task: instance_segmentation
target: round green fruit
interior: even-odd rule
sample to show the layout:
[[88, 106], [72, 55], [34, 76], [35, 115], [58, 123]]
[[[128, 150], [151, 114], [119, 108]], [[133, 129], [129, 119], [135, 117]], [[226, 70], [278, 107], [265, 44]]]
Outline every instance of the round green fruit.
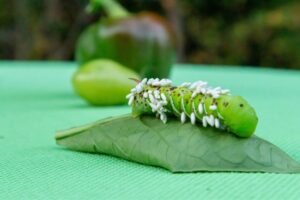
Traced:
[[85, 64], [78, 69], [73, 76], [72, 81], [75, 91], [84, 99], [91, 104], [96, 105], [110, 105], [123, 104], [127, 102], [125, 96], [129, 93], [131, 88], [135, 86], [135, 82], [128, 78], [140, 79], [137, 73], [129, 69], [114, 61], [107, 59], [98, 59], [89, 62]]

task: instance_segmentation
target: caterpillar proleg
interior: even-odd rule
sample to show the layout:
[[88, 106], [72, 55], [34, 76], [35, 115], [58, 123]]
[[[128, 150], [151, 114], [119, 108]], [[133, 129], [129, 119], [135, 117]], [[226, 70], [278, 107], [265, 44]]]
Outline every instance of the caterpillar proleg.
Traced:
[[250, 137], [254, 132], [258, 123], [258, 119], [254, 109], [250, 106], [248, 102], [240, 96], [232, 96], [229, 90], [218, 87], [215, 88], [208, 86], [207, 82], [199, 81], [192, 83], [186, 82], [178, 86], [172, 86], [172, 81], [167, 79], [145, 79], [137, 83], [136, 87], [131, 90], [131, 93], [126, 96], [129, 105], [132, 106], [132, 113], [134, 117], [145, 114], [152, 114], [158, 116], [163, 123], [167, 123], [168, 116], [175, 116], [183, 123], [189, 122], [196, 125], [200, 124], [204, 127], [210, 126], [215, 128], [229, 131], [241, 137]]

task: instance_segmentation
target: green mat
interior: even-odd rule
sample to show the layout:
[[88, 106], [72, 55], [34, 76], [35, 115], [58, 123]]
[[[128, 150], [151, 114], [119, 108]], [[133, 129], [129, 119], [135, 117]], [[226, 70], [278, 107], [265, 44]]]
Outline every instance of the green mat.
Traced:
[[[69, 78], [75, 69], [75, 64], [67, 62], [1, 62], [0, 64], [0, 181], [0, 199], [173, 199], [298, 199], [300, 192], [300, 174], [226, 173], [209, 173], [173, 174], [163, 169], [141, 165], [109, 156], [88, 154], [70, 151], [55, 145], [54, 138], [55, 131], [90, 122], [109, 116], [113, 116], [130, 112], [130, 108], [126, 106], [110, 107], [91, 107], [74, 94]], [[205, 80], [214, 86], [220, 86], [231, 89], [232, 93], [244, 96], [256, 109], [260, 120], [256, 134], [280, 147], [300, 163], [300, 72], [268, 69], [186, 65], [182, 64], [174, 68], [172, 78], [176, 84], [186, 81]]]

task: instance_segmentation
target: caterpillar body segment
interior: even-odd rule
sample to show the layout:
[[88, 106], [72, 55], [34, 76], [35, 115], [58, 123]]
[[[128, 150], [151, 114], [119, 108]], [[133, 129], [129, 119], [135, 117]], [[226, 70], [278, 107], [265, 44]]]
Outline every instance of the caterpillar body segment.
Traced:
[[167, 118], [172, 115], [177, 117], [183, 123], [190, 121], [193, 124], [200, 124], [205, 127], [209, 126], [228, 131], [233, 133], [241, 137], [249, 137], [254, 133], [258, 120], [254, 109], [250, 106], [246, 100], [239, 96], [233, 96], [229, 94], [229, 90], [224, 90], [219, 87], [215, 88], [208, 87], [206, 82], [200, 81], [193, 83], [184, 83], [180, 86], [177, 87], [173, 86], [171, 81], [166, 79], [144, 79], [136, 85], [136, 87], [132, 89], [130, 94], [127, 95], [129, 105], [132, 106], [132, 113], [134, 117], [145, 114], [153, 114], [160, 118], [165, 123], [167, 122]]

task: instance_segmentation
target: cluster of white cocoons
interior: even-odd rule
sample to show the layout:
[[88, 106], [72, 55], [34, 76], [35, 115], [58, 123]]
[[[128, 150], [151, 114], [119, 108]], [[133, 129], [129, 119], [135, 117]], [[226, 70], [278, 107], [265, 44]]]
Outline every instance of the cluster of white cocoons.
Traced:
[[155, 79], [152, 78], [148, 80], [149, 79], [144, 78], [143, 80], [136, 85], [137, 86], [130, 91], [132, 92], [125, 97], [129, 99], [128, 104], [131, 106], [134, 100], [134, 96], [139, 93], [143, 92], [143, 98], [147, 99], [148, 101], [149, 106], [152, 108], [152, 112], [156, 113], [165, 124], [167, 121], [167, 116], [166, 114], [167, 110], [164, 106], [168, 104], [166, 96], [158, 90], [148, 91], [147, 92], [143, 90], [145, 85], [152, 86], [160, 87], [163, 86], [170, 86], [172, 85], [172, 81], [168, 79], [161, 79], [161, 80], [157, 78]]
[[[166, 113], [169, 111], [165, 107], [168, 103], [167, 97], [157, 89], [145, 91], [143, 86], [152, 86], [156, 87], [167, 86], [172, 86], [172, 81], [168, 79], [147, 79], [145, 78], [136, 85], [126, 97], [130, 106], [132, 105], [136, 94], [142, 93], [144, 99], [147, 100], [148, 104], [151, 108], [153, 113], [155, 113], [165, 124], [167, 121], [167, 117]], [[203, 101], [199, 103], [196, 113], [196, 110], [194, 102], [192, 102], [193, 108], [193, 112], [189, 115], [185, 110], [184, 103], [182, 94], [182, 108], [183, 112], [180, 113], [175, 107], [173, 100], [171, 97], [168, 98], [173, 109], [180, 117], [181, 122], [185, 123], [187, 116], [189, 117], [192, 124], [196, 124], [197, 113], [199, 113], [202, 115], [201, 121], [203, 126], [206, 127], [209, 125], [213, 127], [220, 128], [220, 120], [223, 117], [217, 112], [219, 117], [215, 117], [212, 115], [208, 115]], [[199, 94], [212, 97], [214, 99], [218, 99], [222, 95], [229, 94], [229, 90], [225, 90], [219, 87], [213, 88], [209, 87], [207, 83], [208, 82], [198, 81], [193, 83], [185, 82], [178, 87], [184, 87], [189, 89], [193, 92], [192, 95], [192, 100]], [[217, 110], [217, 104], [213, 104], [209, 106], [209, 110]]]

